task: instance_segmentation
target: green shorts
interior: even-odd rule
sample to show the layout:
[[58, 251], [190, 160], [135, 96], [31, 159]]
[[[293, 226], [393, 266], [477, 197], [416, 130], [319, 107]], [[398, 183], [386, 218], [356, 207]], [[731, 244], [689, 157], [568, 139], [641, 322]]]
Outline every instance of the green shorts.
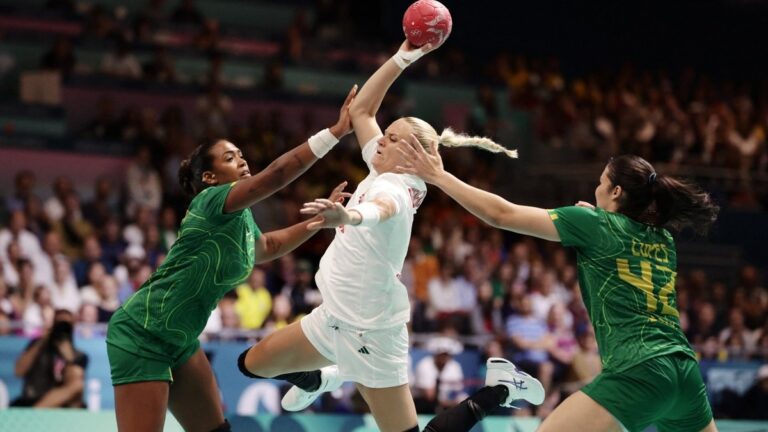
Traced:
[[620, 373], [604, 372], [600, 374], [589, 384], [584, 387], [582, 391], [611, 413], [630, 432], [641, 431], [652, 424], [656, 426], [659, 432], [698, 432], [708, 425], [713, 417], [700, 371], [696, 361], [684, 353], [676, 353], [653, 358]]
[[150, 334], [138, 323], [134, 320], [122, 309], [118, 309], [109, 322], [106, 341], [107, 345], [107, 351], [111, 372], [111, 378], [113, 386], [123, 384], [146, 381], [173, 381], [172, 370], [186, 362], [201, 347], [198, 340], [183, 347], [174, 346]]

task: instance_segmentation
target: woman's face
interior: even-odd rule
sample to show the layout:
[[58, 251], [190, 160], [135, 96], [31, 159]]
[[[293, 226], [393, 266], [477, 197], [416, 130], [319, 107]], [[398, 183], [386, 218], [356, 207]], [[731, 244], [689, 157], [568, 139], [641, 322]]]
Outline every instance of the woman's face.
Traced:
[[203, 173], [203, 182], [209, 185], [218, 185], [230, 183], [240, 179], [250, 177], [250, 170], [241, 150], [229, 141], [221, 140], [214, 145], [208, 152], [212, 157], [212, 169]]
[[412, 127], [402, 118], [395, 121], [384, 131], [384, 135], [377, 141], [377, 150], [371, 162], [377, 173], [392, 172], [396, 166], [400, 165], [404, 162], [402, 156], [398, 150], [399, 146], [404, 145], [399, 141], [402, 139], [408, 140], [413, 131]]
[[621, 193], [621, 187], [613, 185], [608, 176], [608, 169], [606, 166], [600, 177], [600, 182], [595, 190], [595, 198], [596, 206], [605, 210], [615, 212], [618, 208], [618, 199]]

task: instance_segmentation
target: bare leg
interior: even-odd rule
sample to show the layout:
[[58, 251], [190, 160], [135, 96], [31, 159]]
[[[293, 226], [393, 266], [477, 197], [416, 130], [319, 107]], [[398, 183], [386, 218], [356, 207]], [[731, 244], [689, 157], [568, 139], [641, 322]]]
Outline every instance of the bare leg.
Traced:
[[584, 393], [580, 391], [570, 396], [547, 417], [539, 428], [537, 432], [558, 432], [567, 430], [580, 431], [607, 432], [622, 432], [621, 426], [607, 410]]
[[198, 350], [187, 362], [173, 370], [174, 381], [170, 387], [169, 406], [171, 412], [186, 432], [208, 432], [215, 429], [223, 424], [225, 420], [220, 401], [218, 388], [210, 365], [202, 349]]
[[245, 359], [245, 366], [252, 374], [264, 377], [274, 377], [278, 375], [295, 372], [313, 371], [333, 364], [317, 351], [304, 334], [299, 322], [295, 322], [271, 334], [249, 349]]
[[409, 430], [418, 424], [416, 411], [412, 396], [408, 384], [404, 384], [400, 386], [387, 388], [370, 388], [357, 383], [358, 389], [368, 405], [369, 406], [379, 428], [383, 432], [401, 432]]
[[74, 365], [68, 365], [63, 372], [63, 384], [47, 392], [35, 405], [36, 408], [76, 407], [82, 407], [82, 395], [84, 387], [84, 372], [81, 366]]
[[114, 387], [115, 399], [115, 406], [118, 428], [119, 432], [162, 432], [164, 425], [169, 393], [169, 383], [165, 381], [148, 381], [136, 383], [121, 384]]
[[718, 432], [714, 419], [700, 432]]

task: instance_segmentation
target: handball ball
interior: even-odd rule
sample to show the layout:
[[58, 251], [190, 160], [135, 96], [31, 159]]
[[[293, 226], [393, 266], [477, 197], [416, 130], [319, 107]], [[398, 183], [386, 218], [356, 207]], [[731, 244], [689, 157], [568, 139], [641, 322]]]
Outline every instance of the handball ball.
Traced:
[[449, 10], [440, 2], [433, 0], [418, 0], [409, 6], [404, 15], [403, 20], [403, 29], [406, 37], [411, 44], [418, 47], [428, 43], [435, 45], [439, 45], [447, 39], [452, 29], [452, 19]]

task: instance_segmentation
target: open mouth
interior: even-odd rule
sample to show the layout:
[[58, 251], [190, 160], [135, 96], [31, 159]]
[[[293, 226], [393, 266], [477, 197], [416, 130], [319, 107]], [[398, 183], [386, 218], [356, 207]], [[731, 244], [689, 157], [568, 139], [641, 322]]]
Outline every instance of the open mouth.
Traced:
[[251, 175], [249, 170], [245, 170], [241, 172], [241, 177], [249, 177]]

